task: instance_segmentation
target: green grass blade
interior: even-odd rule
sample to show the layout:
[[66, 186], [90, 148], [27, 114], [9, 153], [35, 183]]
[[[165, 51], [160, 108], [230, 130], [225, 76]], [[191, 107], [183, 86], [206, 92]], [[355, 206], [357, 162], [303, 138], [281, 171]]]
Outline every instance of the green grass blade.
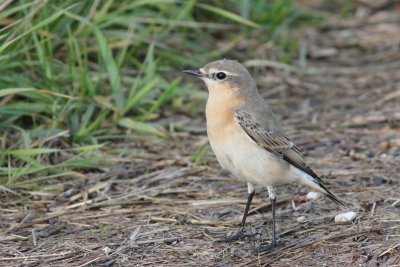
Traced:
[[8, 88], [6, 89], [1, 89], [0, 92], [0, 97], [6, 96], [12, 94], [18, 94], [24, 92], [32, 91], [36, 89], [30, 88]]
[[31, 34], [31, 33], [36, 31], [43, 27], [47, 26], [48, 25], [63, 16], [68, 9], [71, 9], [74, 5], [71, 6], [60, 10], [52, 15], [46, 19], [33, 26], [29, 28], [20, 35], [12, 39], [11, 40], [0, 45], [0, 54], [8, 47], [26, 36]]
[[118, 125], [133, 130], [146, 134], [153, 134], [162, 137], [166, 137], [166, 135], [165, 131], [154, 125], [147, 123], [136, 121], [133, 120], [129, 118], [123, 118], [118, 121]]
[[255, 28], [258, 28], [259, 26], [258, 24], [250, 20], [244, 18], [238, 15], [221, 8], [214, 6], [202, 3], [196, 3], [196, 5], [200, 8], [216, 14], [228, 19], [247, 26]]
[[4, 155], [23, 156], [30, 156], [43, 154], [59, 152], [60, 150], [61, 149], [45, 148], [34, 148], [32, 149], [28, 149], [12, 150], [0, 151], [0, 155]]
[[170, 84], [168, 86], [164, 92], [160, 95], [151, 107], [148, 112], [148, 117], [169, 100], [173, 95], [174, 90], [176, 89], [181, 79], [182, 78], [178, 77]]
[[104, 63], [107, 70], [108, 76], [113, 93], [116, 104], [119, 110], [123, 111], [124, 105], [124, 98], [122, 92], [121, 80], [117, 66], [111, 50], [109, 47], [107, 40], [101, 31], [95, 28], [95, 34], [97, 42], [99, 49], [100, 55]]

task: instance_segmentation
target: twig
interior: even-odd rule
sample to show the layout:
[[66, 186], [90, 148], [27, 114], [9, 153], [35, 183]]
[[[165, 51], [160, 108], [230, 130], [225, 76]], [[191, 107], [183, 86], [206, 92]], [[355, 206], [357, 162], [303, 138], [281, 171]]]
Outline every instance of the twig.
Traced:
[[400, 242], [396, 244], [380, 254], [379, 257], [381, 257], [388, 253], [392, 250], [400, 246]]
[[31, 230], [32, 240], [33, 245], [35, 248], [37, 244], [36, 240], [35, 229], [33, 229]]

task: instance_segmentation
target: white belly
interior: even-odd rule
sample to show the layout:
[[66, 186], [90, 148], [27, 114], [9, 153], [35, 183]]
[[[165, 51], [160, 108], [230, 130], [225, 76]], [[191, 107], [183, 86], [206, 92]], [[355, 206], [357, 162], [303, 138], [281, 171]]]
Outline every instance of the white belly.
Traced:
[[211, 146], [219, 162], [223, 168], [233, 173], [237, 178], [251, 183], [265, 186], [270, 185], [272, 186], [289, 182], [293, 179], [291, 174], [289, 165], [285, 162], [277, 158], [266, 150], [256, 144], [239, 126], [234, 124], [218, 131], [218, 136], [213, 135], [214, 130], [208, 131]]

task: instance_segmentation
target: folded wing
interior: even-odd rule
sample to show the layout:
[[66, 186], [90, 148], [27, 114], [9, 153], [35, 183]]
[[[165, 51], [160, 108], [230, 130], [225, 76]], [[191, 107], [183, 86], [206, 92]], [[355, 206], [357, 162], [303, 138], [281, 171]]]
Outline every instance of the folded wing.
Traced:
[[279, 129], [271, 127], [267, 125], [261, 125], [258, 121], [254, 119], [250, 113], [243, 111], [237, 111], [235, 114], [235, 119], [241, 127], [254, 142], [279, 158], [282, 159], [292, 165], [310, 176], [313, 180], [313, 182], [320, 186], [325, 191], [325, 195], [338, 204], [344, 205], [345, 204], [328, 190], [321, 179], [314, 172], [309, 166], [300, 152], [290, 139], [285, 136]]

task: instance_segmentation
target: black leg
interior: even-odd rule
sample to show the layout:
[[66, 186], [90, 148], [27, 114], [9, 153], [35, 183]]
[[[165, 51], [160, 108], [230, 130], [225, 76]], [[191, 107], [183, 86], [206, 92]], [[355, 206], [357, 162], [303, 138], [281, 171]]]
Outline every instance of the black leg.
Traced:
[[272, 236], [271, 249], [272, 249], [277, 246], [276, 239], [276, 230], [275, 223], [276, 219], [275, 214], [275, 208], [276, 198], [274, 195], [273, 198], [270, 198], [271, 202], [272, 210]]
[[269, 197], [271, 202], [272, 214], [272, 237], [271, 244], [269, 245], [262, 245], [255, 251], [253, 252], [258, 253], [267, 251], [271, 251], [280, 246], [284, 245], [284, 242], [280, 241], [279, 243], [277, 242], [276, 229], [276, 215], [275, 209], [276, 201], [276, 197], [274, 189], [272, 186], [267, 186], [268, 191], [269, 193]]
[[242, 221], [240, 225], [241, 227], [241, 231], [244, 231], [245, 224], [247, 217], [250, 206], [253, 198], [255, 194], [255, 190], [252, 190], [248, 195], [248, 197], [245, 210], [243, 216]]
[[275, 190], [274, 190], [273, 186], [267, 186], [268, 191], [270, 200], [271, 201], [272, 215], [272, 238], [271, 243], [269, 246], [263, 247], [260, 248], [261, 251], [270, 250], [272, 250], [277, 247], [276, 227], [276, 214], [275, 210], [276, 200]]
[[247, 237], [252, 236], [254, 235], [246, 235], [244, 234], [244, 230], [245, 224], [250, 206], [253, 198], [255, 194], [255, 190], [253, 186], [251, 185], [249, 185], [249, 190], [248, 197], [245, 209], [242, 220], [240, 224], [240, 228], [239, 231], [235, 234], [224, 239], [215, 241], [218, 243], [223, 242], [230, 242], [238, 240]]

